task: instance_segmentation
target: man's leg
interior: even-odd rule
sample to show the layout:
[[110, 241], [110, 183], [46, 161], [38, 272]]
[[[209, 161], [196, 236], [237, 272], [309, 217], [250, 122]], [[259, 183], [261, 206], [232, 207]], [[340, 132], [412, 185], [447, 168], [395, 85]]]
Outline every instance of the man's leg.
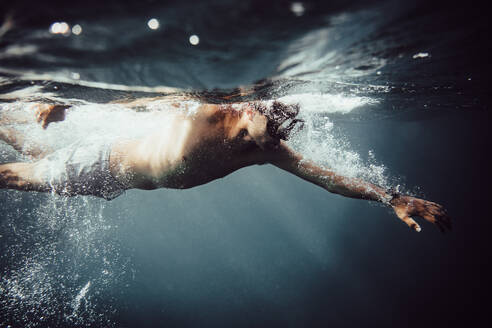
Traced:
[[16, 163], [0, 164], [0, 189], [13, 189], [25, 191], [35, 191], [46, 192], [50, 190], [49, 184], [45, 181], [41, 181], [39, 177], [35, 174], [35, 167], [36, 163], [24, 163], [18, 162]]

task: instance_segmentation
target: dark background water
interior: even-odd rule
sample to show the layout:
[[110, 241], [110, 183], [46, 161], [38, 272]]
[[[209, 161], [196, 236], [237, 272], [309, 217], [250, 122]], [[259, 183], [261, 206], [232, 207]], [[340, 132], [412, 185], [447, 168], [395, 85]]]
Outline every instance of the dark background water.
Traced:
[[[66, 97], [102, 101], [125, 96], [128, 92], [72, 85], [81, 81], [103, 82], [127, 86], [167, 86], [191, 89], [233, 88], [269, 79], [257, 97], [314, 92], [371, 97], [380, 103], [344, 114], [333, 114], [329, 116], [357, 153], [366, 154], [369, 150], [410, 188], [418, 186], [426, 197], [445, 205], [454, 220], [454, 230], [444, 236], [426, 223], [421, 233], [414, 233], [382, 207], [333, 195], [269, 166], [244, 169], [224, 179], [190, 190], [131, 191], [107, 204], [91, 198], [54, 202], [51, 196], [1, 191], [0, 249], [1, 255], [0, 323], [5, 326], [187, 326], [396, 327], [442, 327], [475, 325], [488, 317], [490, 287], [489, 200], [490, 106], [488, 80], [490, 76], [488, 14], [479, 3], [372, 1], [346, 1], [302, 2], [305, 10], [299, 17], [291, 10], [291, 1], [212, 1], [74, 2], [56, 1], [0, 3], [0, 12], [12, 16], [16, 25], [0, 38], [1, 93], [9, 92], [35, 84]], [[55, 20], [83, 26], [81, 35], [51, 35], [48, 28]], [[154, 16], [162, 23], [158, 30], [150, 30], [145, 23]], [[200, 43], [194, 47], [187, 41], [191, 34], [199, 35]], [[77, 296], [90, 280], [86, 293], [75, 307]], [[13, 159], [12, 151], [5, 151], [1, 162]], [[26, 77], [26, 71], [47, 76]], [[428, 57], [412, 58], [418, 53], [429, 53]]]

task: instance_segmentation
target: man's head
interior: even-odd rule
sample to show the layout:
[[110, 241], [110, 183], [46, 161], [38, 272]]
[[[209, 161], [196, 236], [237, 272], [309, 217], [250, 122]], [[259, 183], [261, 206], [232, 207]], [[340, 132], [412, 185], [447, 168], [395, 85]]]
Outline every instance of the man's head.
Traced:
[[301, 123], [301, 128], [302, 128], [304, 121], [296, 118], [299, 113], [299, 104], [290, 105], [284, 104], [275, 100], [269, 107], [261, 103], [254, 103], [254, 109], [266, 118], [266, 129], [270, 137], [278, 141], [283, 140], [287, 140], [296, 124]]
[[258, 146], [262, 148], [269, 147], [276, 147], [280, 142], [280, 140], [287, 140], [296, 124], [299, 123], [303, 124], [304, 121], [296, 118], [299, 112], [299, 105], [288, 105], [275, 101], [269, 106], [262, 103], [254, 103], [249, 105], [247, 109], [243, 109], [243, 117], [246, 121], [247, 136], [244, 138], [254, 140]]

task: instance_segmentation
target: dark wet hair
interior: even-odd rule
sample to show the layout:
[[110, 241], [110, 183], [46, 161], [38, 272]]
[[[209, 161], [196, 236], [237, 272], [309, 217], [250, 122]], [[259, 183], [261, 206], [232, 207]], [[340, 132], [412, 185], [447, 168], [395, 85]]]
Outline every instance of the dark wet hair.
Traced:
[[269, 106], [267, 106], [261, 102], [254, 103], [254, 109], [261, 113], [262, 115], [266, 116], [268, 120], [267, 127], [267, 131], [272, 138], [279, 140], [288, 140], [289, 137], [296, 124], [301, 123], [299, 128], [302, 129], [304, 124], [304, 120], [296, 118], [299, 113], [300, 108], [298, 104], [290, 105], [275, 101]]
[[[256, 110], [267, 117], [268, 121], [267, 126], [267, 130], [270, 136], [278, 141], [281, 139], [286, 141], [290, 136], [292, 131], [299, 122], [299, 129], [303, 129], [304, 120], [296, 118], [299, 113], [300, 108], [298, 104], [288, 105], [275, 100], [270, 106], [266, 106], [264, 101], [259, 101], [258, 99], [271, 97], [270, 91], [274, 86], [287, 82], [283, 81], [272, 81], [266, 80], [257, 82], [254, 86], [242, 89], [238, 88], [224, 91], [223, 90], [203, 91], [189, 93], [188, 95], [208, 103], [225, 105], [229, 104], [247, 102]], [[222, 110], [232, 110], [231, 106], [223, 106]]]

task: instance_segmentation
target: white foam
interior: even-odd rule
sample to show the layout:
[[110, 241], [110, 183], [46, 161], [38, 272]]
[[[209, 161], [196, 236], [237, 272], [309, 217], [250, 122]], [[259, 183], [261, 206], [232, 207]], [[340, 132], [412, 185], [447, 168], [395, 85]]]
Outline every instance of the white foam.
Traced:
[[369, 152], [367, 161], [357, 152], [353, 148], [347, 140], [346, 136], [342, 135], [335, 129], [335, 125], [328, 115], [317, 115], [321, 114], [331, 114], [336, 113], [347, 114], [355, 109], [365, 105], [376, 104], [376, 100], [366, 97], [348, 96], [340, 94], [299, 94], [287, 96], [277, 99], [288, 104], [298, 103], [301, 108], [299, 116], [305, 121], [304, 129], [294, 134], [289, 143], [306, 158], [326, 167], [343, 176], [361, 178], [384, 187], [388, 185], [385, 165], [377, 163], [374, 153]]
[[426, 58], [430, 56], [429, 53], [419, 52], [421, 53], [414, 54], [412, 57], [413, 59]]
[[81, 289], [75, 298], [72, 304], [75, 313], [75, 311], [77, 311], [80, 306], [81, 300], [84, 299], [91, 285], [91, 283], [92, 282], [88, 281], [85, 286]]
[[345, 114], [349, 113], [353, 110], [364, 105], [377, 103], [377, 101], [367, 97], [349, 96], [338, 94], [305, 93], [300, 94], [290, 95], [279, 98], [278, 100], [287, 104], [300, 104], [302, 112], [319, 113], [340, 113]]
[[191, 112], [196, 111], [196, 102], [187, 104], [180, 109], [174, 108], [169, 102], [158, 103], [154, 102], [149, 105], [146, 112], [136, 112], [120, 104], [93, 104], [73, 105], [68, 111], [64, 121], [51, 123], [48, 129], [42, 129], [40, 124], [35, 123], [32, 103], [20, 102], [4, 104], [0, 108], [7, 113], [15, 113], [17, 118], [26, 117], [27, 124], [21, 124], [15, 127], [24, 135], [26, 145], [38, 144], [55, 150], [69, 145], [76, 141], [91, 139], [97, 141], [111, 142], [117, 139], [132, 139], [142, 137], [161, 129], [166, 116], [173, 115], [178, 111]]

